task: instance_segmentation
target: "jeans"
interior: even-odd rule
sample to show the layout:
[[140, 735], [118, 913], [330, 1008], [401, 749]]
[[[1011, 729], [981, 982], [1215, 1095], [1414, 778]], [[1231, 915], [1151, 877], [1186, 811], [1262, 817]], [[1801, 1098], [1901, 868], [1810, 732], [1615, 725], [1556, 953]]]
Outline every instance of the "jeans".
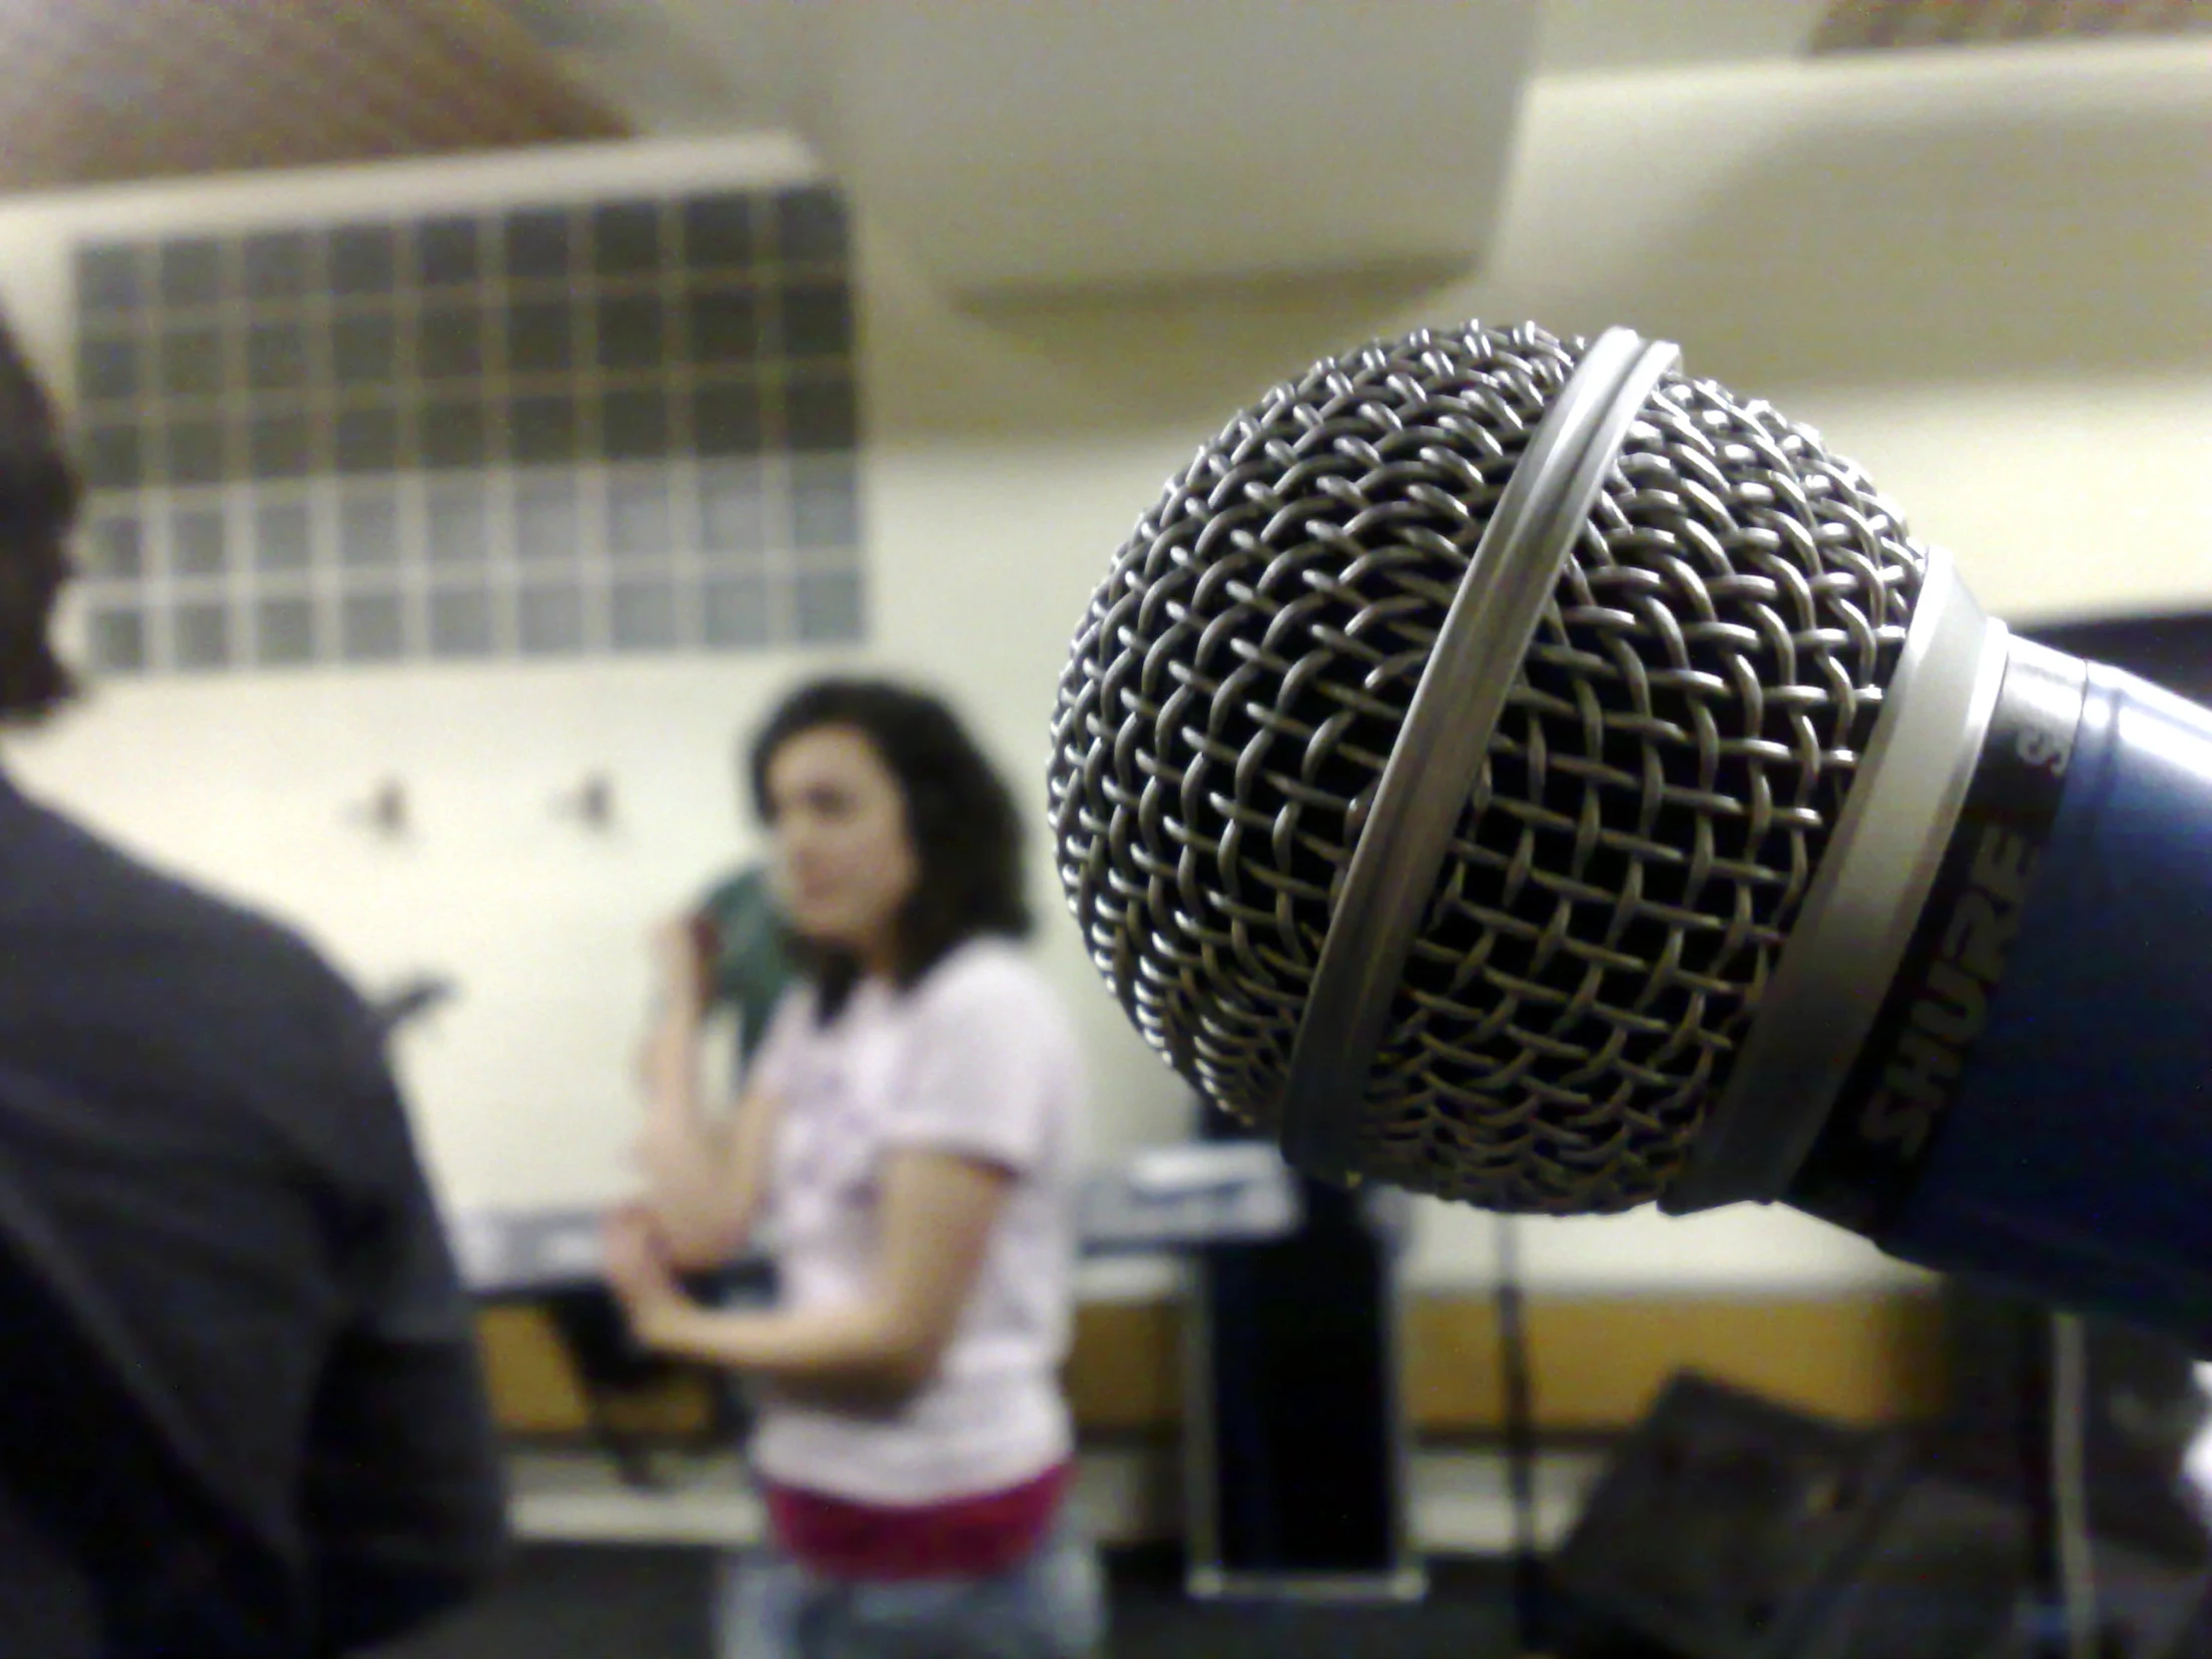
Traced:
[[724, 1567], [718, 1609], [720, 1659], [1104, 1659], [1105, 1602], [1101, 1567], [1091, 1545], [1063, 1527], [1020, 1564], [990, 1578], [851, 1581], [821, 1577], [770, 1545], [732, 1558]]

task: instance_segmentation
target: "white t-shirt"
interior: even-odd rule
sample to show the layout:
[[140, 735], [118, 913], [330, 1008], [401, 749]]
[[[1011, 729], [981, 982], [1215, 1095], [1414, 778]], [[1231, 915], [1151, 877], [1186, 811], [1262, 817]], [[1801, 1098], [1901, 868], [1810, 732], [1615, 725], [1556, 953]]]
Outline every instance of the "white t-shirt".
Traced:
[[762, 1388], [752, 1459], [769, 1480], [854, 1501], [902, 1507], [987, 1492], [1028, 1480], [1070, 1455], [1073, 1433], [1057, 1375], [1069, 1341], [1075, 1221], [1074, 1165], [1083, 1076], [1074, 1034], [1051, 988], [1010, 941], [982, 936], [954, 948], [908, 991], [863, 979], [828, 1026], [817, 1023], [815, 990], [802, 984], [783, 998], [756, 1060], [751, 1081], [782, 1098], [763, 1233], [778, 1262], [784, 1305], [804, 1309], [849, 1304], [868, 1295], [876, 1265], [876, 1177], [886, 1153], [905, 1147], [958, 1153], [1002, 1167], [1015, 1176], [963, 1316], [932, 1382], [881, 1414], [813, 1405]]

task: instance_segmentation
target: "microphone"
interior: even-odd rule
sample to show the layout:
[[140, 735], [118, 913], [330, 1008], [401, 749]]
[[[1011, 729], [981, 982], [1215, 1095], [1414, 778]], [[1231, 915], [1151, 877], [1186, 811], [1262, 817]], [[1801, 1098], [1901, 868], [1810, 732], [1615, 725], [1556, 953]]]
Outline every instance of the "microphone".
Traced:
[[1472, 323], [1365, 346], [1279, 386], [1203, 446], [1120, 550], [1081, 623], [1056, 707], [1049, 789], [1059, 871], [1091, 956], [1151, 1046], [1212, 1101], [1273, 1136], [1300, 1169], [1338, 1182], [1369, 1178], [1497, 1210], [1565, 1215], [1781, 1201], [1859, 1232], [1899, 1258], [2135, 1320], [2212, 1354], [2212, 715], [2129, 676], [2011, 636], [1852, 463], [1769, 405], [1680, 373], [1677, 348], [1615, 328], [1591, 342]]

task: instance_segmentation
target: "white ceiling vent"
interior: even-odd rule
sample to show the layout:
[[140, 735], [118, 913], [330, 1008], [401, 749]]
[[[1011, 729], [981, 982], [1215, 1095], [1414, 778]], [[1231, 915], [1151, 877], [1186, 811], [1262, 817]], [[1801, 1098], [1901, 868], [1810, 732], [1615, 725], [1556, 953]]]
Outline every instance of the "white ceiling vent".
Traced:
[[1479, 258], [1492, 234], [1532, 40], [1536, 7], [1519, 0], [590, 0], [598, 5], [654, 6], [760, 105], [774, 104], [834, 170], [869, 215], [891, 228], [947, 287], [969, 293], [1300, 276], [1398, 265], [1465, 265]]

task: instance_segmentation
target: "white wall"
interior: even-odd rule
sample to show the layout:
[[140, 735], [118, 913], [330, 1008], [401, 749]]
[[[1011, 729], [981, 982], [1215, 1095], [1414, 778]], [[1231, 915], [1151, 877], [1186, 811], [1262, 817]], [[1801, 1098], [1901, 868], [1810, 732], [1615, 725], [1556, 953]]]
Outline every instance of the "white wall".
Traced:
[[[619, 1189], [633, 1115], [630, 1056], [646, 994], [644, 930], [754, 844], [737, 793], [736, 741], [789, 681], [841, 660], [826, 653], [792, 651], [574, 666], [416, 667], [353, 676], [329, 671], [113, 682], [58, 728], [14, 747], [22, 776], [166, 862], [298, 921], [372, 989], [425, 966], [454, 974], [464, 994], [399, 1043], [420, 1130], [449, 1200], [462, 1206], [595, 1201]], [[20, 333], [60, 374], [68, 368], [68, 250], [73, 239], [212, 224], [294, 223], [613, 193], [782, 183], [813, 176], [813, 163], [795, 144], [759, 140], [367, 169], [26, 202], [0, 213], [0, 292]], [[347, 816], [388, 777], [404, 782], [413, 830], [396, 845], [363, 832]], [[553, 812], [553, 802], [595, 771], [614, 782], [615, 829], [598, 836]]]
[[[1274, 378], [1374, 333], [1476, 314], [1586, 332], [1618, 320], [1683, 341], [1692, 368], [1770, 396], [1864, 461], [1999, 612], [2021, 617], [2212, 600], [2211, 414], [2212, 49], [2042, 48], [1538, 84], [1529, 103], [1500, 241], [1485, 272], [1444, 289], [1382, 281], [963, 313], [927, 289], [859, 204], [863, 393], [871, 438], [862, 476], [875, 661], [925, 677], [954, 695], [1033, 801], [1066, 638], [1111, 550], [1190, 446]], [[643, 982], [637, 931], [741, 845], [729, 761], [732, 739], [812, 657], [796, 653], [607, 668], [431, 670], [116, 686], [51, 737], [20, 747], [20, 772], [140, 845], [302, 918], [349, 966], [373, 979], [430, 961], [457, 972], [468, 995], [406, 1045], [422, 1130], [451, 1197], [464, 1203], [597, 1198], [613, 1190], [630, 1111], [625, 1068]], [[64, 240], [80, 227], [335, 215], [432, 191], [468, 201], [786, 175], [802, 163], [777, 145], [726, 144], [169, 189], [20, 207], [0, 215], [0, 293], [34, 346], [59, 358], [66, 336]], [[1845, 1286], [1891, 1273], [1869, 1249], [1787, 1213], [1749, 1211], [1676, 1222], [1653, 1216], [1531, 1226], [1526, 1253], [1538, 1282], [1558, 1288]], [[1184, 1104], [1094, 981], [1051, 888], [1040, 838], [1034, 879], [1047, 924], [1040, 951], [1078, 1011], [1092, 1051], [1102, 1147], [1178, 1133]], [[1428, 1282], [1479, 1280], [1490, 1256], [1487, 1217], [1424, 1212], [1414, 1270]], [[411, 847], [379, 849], [340, 825], [340, 809], [386, 772], [409, 780], [422, 827]], [[551, 820], [546, 800], [594, 766], [615, 776], [624, 830], [602, 845]]]

